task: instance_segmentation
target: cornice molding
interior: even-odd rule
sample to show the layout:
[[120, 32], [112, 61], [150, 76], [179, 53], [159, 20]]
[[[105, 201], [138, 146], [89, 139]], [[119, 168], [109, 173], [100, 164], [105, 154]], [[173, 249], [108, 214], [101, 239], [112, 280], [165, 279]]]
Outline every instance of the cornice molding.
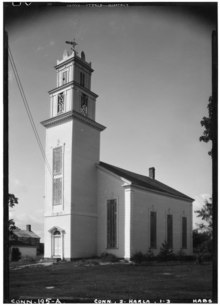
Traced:
[[[191, 202], [195, 200], [191, 198], [187, 198], [175, 195], [170, 194], [164, 191], [164, 192], [152, 189], [142, 186], [136, 185], [137, 184], [132, 184], [132, 187], [140, 190], [143, 190], [154, 193], [164, 196], [172, 198], [174, 198], [184, 201], [191, 203], [193, 203]], [[125, 187], [126, 189], [126, 186]]]
[[72, 80], [71, 82], [69, 82], [58, 87], [51, 89], [53, 90], [48, 91], [49, 94], [52, 94], [61, 90], [67, 89], [66, 88], [74, 85]]
[[63, 90], [69, 87], [70, 86], [75, 86], [79, 87], [82, 91], [84, 91], [90, 95], [91, 95], [95, 98], [96, 98], [99, 96], [87, 88], [82, 86], [77, 82], [73, 80], [73, 81], [67, 83], [61, 86], [55, 88], [49, 91], [48, 93], [51, 94], [55, 93], [61, 90]]
[[106, 127], [87, 117], [73, 110], [68, 112], [67, 112], [54, 117], [48, 119], [41, 122], [42, 125], [47, 128], [48, 127], [54, 126], [69, 120], [74, 118], [79, 120], [92, 127], [100, 131], [103, 131]]
[[[96, 218], [98, 217], [98, 215], [94, 213], [87, 213], [74, 211], [67, 213], [63, 211], [62, 211], [57, 214], [51, 214], [51, 212], [46, 212], [48, 213], [44, 214], [44, 217], [58, 217], [74, 215], [87, 217]], [[59, 228], [56, 226], [55, 226], [51, 229], [55, 228]]]

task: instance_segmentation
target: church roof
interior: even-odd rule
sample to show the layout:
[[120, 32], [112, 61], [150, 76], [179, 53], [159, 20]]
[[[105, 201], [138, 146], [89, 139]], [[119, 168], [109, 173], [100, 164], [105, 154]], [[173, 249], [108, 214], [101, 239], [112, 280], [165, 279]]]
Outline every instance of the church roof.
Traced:
[[185, 200], [191, 201], [195, 200], [186, 195], [162, 183], [157, 180], [150, 178], [151, 177], [141, 175], [121, 168], [102, 162], [99, 162], [99, 165], [104, 168], [121, 177], [130, 181], [133, 185], [137, 186], [144, 187], [153, 191], [159, 192], [164, 194], [165, 195], [169, 196], [173, 196], [181, 198]]

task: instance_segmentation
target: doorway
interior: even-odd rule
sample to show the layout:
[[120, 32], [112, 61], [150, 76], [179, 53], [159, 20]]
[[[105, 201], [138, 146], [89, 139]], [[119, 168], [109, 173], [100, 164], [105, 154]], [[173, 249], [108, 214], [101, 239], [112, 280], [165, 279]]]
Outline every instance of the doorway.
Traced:
[[53, 234], [53, 257], [56, 257], [60, 258], [62, 254], [62, 242], [61, 235], [60, 231], [56, 230]]

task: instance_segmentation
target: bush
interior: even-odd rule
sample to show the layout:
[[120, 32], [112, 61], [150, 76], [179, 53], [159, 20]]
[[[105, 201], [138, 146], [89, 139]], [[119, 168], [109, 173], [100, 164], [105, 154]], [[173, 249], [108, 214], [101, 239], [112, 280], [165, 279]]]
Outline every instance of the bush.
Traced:
[[132, 261], [139, 264], [145, 261], [146, 261], [146, 257], [142, 252], [138, 252], [134, 254], [131, 258]]
[[193, 261], [195, 260], [195, 256], [193, 255], [186, 255], [183, 249], [179, 249], [181, 250], [176, 254], [176, 260], [183, 261]]
[[115, 255], [108, 253], [102, 253], [100, 257], [101, 259], [101, 261], [106, 262], [117, 262], [119, 260]]
[[156, 259], [156, 257], [153, 252], [151, 248], [150, 247], [148, 251], [145, 256], [145, 257], [147, 261], [152, 261]]
[[195, 261], [195, 256], [193, 255], [187, 255], [182, 259], [185, 261]]
[[176, 258], [175, 254], [174, 254], [172, 249], [169, 247], [167, 242], [165, 241], [166, 242], [162, 243], [162, 246], [161, 246], [159, 254], [157, 256], [159, 260], [164, 261], [171, 260], [175, 260]]
[[193, 233], [193, 244], [194, 252], [205, 252], [212, 253], [212, 239], [209, 233], [207, 232], [199, 232], [198, 230], [194, 230]]
[[19, 261], [21, 258], [21, 254], [18, 248], [12, 248], [11, 259], [13, 261]]
[[184, 261], [187, 256], [184, 251], [185, 250], [181, 249], [180, 250], [176, 255], [176, 260], [183, 261]]
[[204, 262], [205, 261], [212, 261], [213, 258], [211, 253], [208, 253], [204, 254], [202, 258]]

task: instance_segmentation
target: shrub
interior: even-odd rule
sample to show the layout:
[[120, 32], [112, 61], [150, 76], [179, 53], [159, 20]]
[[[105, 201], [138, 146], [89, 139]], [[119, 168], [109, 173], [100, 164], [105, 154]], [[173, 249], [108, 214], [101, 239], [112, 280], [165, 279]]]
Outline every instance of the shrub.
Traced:
[[146, 254], [145, 256], [142, 252], [138, 252], [134, 254], [131, 258], [132, 261], [139, 264], [145, 261], [146, 261]]
[[182, 257], [186, 256], [186, 255], [183, 249], [181, 248], [179, 252], [177, 254], [178, 257]]
[[182, 259], [185, 261], [195, 261], [195, 256], [193, 255], [187, 255]]
[[115, 255], [108, 253], [102, 253], [100, 257], [101, 259], [101, 261], [106, 262], [117, 262], [119, 260]]
[[211, 253], [207, 253], [203, 255], [203, 261], [212, 261], [213, 258]]
[[194, 255], [186, 255], [183, 249], [179, 249], [181, 250], [176, 254], [176, 260], [183, 261], [194, 261], [196, 259]]
[[180, 249], [178, 253], [176, 255], [176, 259], [181, 261], [185, 260], [185, 259], [187, 256], [184, 251], [183, 249]]
[[212, 238], [208, 232], [199, 232], [198, 230], [194, 230], [193, 233], [193, 244], [194, 252], [196, 253], [200, 252], [201, 253], [212, 253]]
[[145, 259], [148, 261], [152, 261], [156, 259], [156, 257], [153, 252], [151, 248], [149, 248], [147, 254], [146, 252]]
[[162, 243], [162, 246], [161, 246], [159, 254], [157, 255], [158, 259], [162, 261], [171, 260], [175, 260], [176, 258], [175, 254], [174, 254], [172, 249], [169, 247], [167, 242], [165, 241], [166, 242]]
[[11, 259], [13, 261], [17, 261], [21, 259], [21, 254], [18, 248], [12, 248]]

